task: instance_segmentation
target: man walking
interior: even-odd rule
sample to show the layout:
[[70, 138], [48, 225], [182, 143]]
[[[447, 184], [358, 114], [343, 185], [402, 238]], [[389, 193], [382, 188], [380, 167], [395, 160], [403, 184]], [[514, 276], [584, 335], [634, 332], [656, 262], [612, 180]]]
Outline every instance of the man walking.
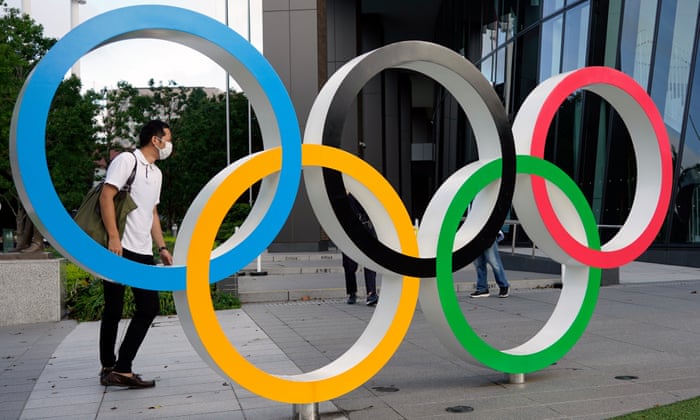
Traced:
[[[152, 120], [144, 125], [139, 134], [139, 147], [132, 153], [122, 153], [113, 160], [108, 169], [100, 199], [101, 216], [109, 237], [108, 247], [111, 252], [133, 261], [150, 265], [155, 264], [152, 248], [154, 241], [164, 265], [172, 265], [172, 256], [165, 245], [157, 209], [161, 192], [162, 174], [154, 162], [168, 157], [172, 151], [172, 138], [169, 126], [160, 120]], [[154, 318], [159, 312], [159, 297], [157, 291], [132, 288], [136, 309], [116, 356], [115, 349], [119, 322], [123, 312], [125, 286], [103, 279], [103, 288], [105, 305], [100, 327], [100, 358], [102, 366], [100, 381], [102, 385], [135, 388], [146, 388], [155, 386], [155, 380], [145, 380], [132, 372], [132, 363]], [[119, 236], [113, 198], [127, 183], [135, 165], [136, 169], [130, 192], [132, 198], [138, 207], [127, 215], [123, 236]]]

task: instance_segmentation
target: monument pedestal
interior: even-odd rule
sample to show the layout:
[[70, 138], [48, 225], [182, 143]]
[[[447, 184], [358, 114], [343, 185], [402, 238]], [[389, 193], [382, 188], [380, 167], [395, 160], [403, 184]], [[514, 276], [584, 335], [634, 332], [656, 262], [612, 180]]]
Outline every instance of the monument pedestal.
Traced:
[[61, 321], [64, 312], [64, 297], [65, 259], [51, 259], [49, 254], [44, 252], [35, 253], [12, 253], [0, 254], [0, 326], [6, 326], [32, 323]]

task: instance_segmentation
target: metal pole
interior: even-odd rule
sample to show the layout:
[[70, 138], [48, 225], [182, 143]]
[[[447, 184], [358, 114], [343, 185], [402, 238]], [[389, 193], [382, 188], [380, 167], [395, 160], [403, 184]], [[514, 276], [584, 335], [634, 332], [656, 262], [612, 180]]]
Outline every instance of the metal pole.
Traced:
[[307, 404], [293, 404], [293, 420], [315, 420], [320, 419], [319, 407], [319, 403], [311, 403]]
[[31, 15], [31, 1], [29, 0], [22, 0], [21, 6], [22, 8], [22, 13], [24, 14]]
[[508, 374], [508, 380], [510, 384], [524, 384], [525, 382], [525, 375], [522, 373], [510, 373], [512, 374]]
[[[249, 155], [252, 154], [252, 114], [250, 102], [246, 94], [248, 101], [248, 137]], [[250, 6], [251, 2], [248, 0], [247, 3], [247, 34], [248, 42], [252, 44], [251, 39], [251, 15]], [[249, 189], [249, 203], [252, 207], [253, 199], [253, 192], [252, 185]]]
[[[230, 77], [228, 71], [226, 72], [225, 91], [225, 108], [226, 116], [225, 120], [226, 132], [226, 146], [227, 166], [231, 164], [230, 145], [230, 109], [229, 92], [230, 88], [229, 81]], [[225, 23], [228, 28], [229, 25], [228, 0], [224, 0], [225, 4]]]
[[[79, 22], [79, 10], [78, 6], [86, 4], [87, 0], [71, 0], [71, 9], [70, 26], [72, 30]], [[73, 65], [71, 69], [72, 74], [79, 78], [80, 76], [80, 64], [77, 60]]]

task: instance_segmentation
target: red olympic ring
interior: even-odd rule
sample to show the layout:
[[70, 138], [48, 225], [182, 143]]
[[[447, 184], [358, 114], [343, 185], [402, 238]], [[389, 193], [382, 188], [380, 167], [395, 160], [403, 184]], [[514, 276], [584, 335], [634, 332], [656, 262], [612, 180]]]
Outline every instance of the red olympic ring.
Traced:
[[[569, 256], [586, 265], [602, 268], [619, 267], [633, 260], [644, 252], [654, 240], [662, 225], [670, 202], [672, 179], [672, 163], [671, 148], [663, 120], [651, 98], [632, 78], [618, 71], [604, 67], [587, 67], [570, 73], [557, 84], [545, 100], [535, 123], [530, 154], [543, 159], [548, 131], [554, 116], [566, 98], [578, 89], [585, 88], [595, 93], [596, 84], [614, 86], [628, 95], [631, 107], [641, 108], [651, 125], [656, 136], [657, 152], [660, 157], [661, 174], [657, 204], [652, 217], [638, 238], [627, 245], [617, 249], [608, 250], [605, 245], [611, 244], [612, 240], [601, 247], [601, 251], [594, 250], [578, 242], [562, 224], [553, 207], [546, 186], [545, 180], [534, 176], [532, 180], [533, 195], [544, 224], [554, 239]], [[638, 171], [642, 169], [639, 164], [639, 153], [637, 152]], [[636, 128], [627, 126], [628, 130], [632, 131]], [[624, 113], [625, 109], [615, 109]], [[642, 193], [638, 187], [636, 194]], [[633, 135], [633, 140], [640, 140]]]

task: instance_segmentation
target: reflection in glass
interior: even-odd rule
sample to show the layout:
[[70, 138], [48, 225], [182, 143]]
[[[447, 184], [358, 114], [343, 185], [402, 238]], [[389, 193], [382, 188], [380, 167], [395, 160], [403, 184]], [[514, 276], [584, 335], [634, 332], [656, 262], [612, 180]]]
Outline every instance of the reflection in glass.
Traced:
[[540, 61], [539, 80], [540, 82], [552, 76], [560, 73], [562, 34], [563, 17], [559, 16], [542, 24], [542, 31], [540, 51]]
[[498, 36], [497, 22], [492, 22], [482, 27], [482, 52], [481, 56], [485, 57], [490, 54], [496, 49]]
[[490, 54], [498, 48], [503, 46], [505, 42], [513, 37], [517, 18], [512, 13], [508, 13], [500, 17], [499, 21], [492, 21], [482, 27], [482, 44], [481, 57], [485, 57]]
[[561, 72], [564, 72], [580, 68], [585, 67], [588, 38], [589, 12], [589, 4], [586, 3], [567, 12], [566, 15], [566, 23], [562, 67]]
[[648, 83], [655, 26], [655, 18], [657, 6], [657, 0], [639, 0], [625, 2], [620, 47], [620, 69], [632, 77], [642, 86], [646, 88]]
[[[698, 229], [698, 220], [692, 219], [698, 165], [692, 156], [694, 147], [692, 139], [694, 135], [694, 126], [698, 121], [691, 106], [691, 113], [686, 126], [685, 135], [687, 139], [685, 145], [681, 145], [681, 130], [683, 123], [683, 115], [686, 104], [690, 70], [690, 60], [694, 39], [687, 35], [695, 32], [698, 0], [662, 1], [659, 17], [651, 92], [651, 96], [663, 117], [674, 155], [674, 169], [679, 175], [676, 187], [676, 194], [673, 200], [673, 216], [669, 232], [671, 242], [681, 243], [694, 240], [694, 230]], [[683, 157], [678, 158], [678, 154], [682, 149]]]
[[[696, 68], [693, 78], [693, 88], [688, 103], [688, 118], [685, 124], [683, 147], [680, 165], [680, 172], [676, 187], [677, 191], [673, 203], [673, 214], [671, 234], [671, 242], [679, 242], [700, 243], [700, 71]], [[700, 59], [700, 49], [696, 52], [695, 63]]]
[[539, 31], [535, 30], [531, 30], [520, 36], [516, 44], [515, 55], [515, 67], [517, 71], [514, 76], [514, 101], [512, 111], [515, 113], [526, 97], [535, 87], [538, 83], [537, 65], [537, 61], [531, 58], [537, 57], [539, 41]]
[[557, 11], [562, 9], [564, 6], [564, 0], [542, 0], [542, 18], [546, 17]]
[[651, 93], [654, 101], [662, 114], [668, 129], [674, 132], [668, 132], [678, 151], [678, 143], [688, 84], [690, 65], [690, 57], [693, 45], [693, 37], [688, 37], [688, 33], [694, 33], [698, 6], [698, 0], [684, 0], [677, 3], [669, 2], [662, 3], [657, 43], [660, 48], [656, 49], [655, 63]]
[[694, 32], [697, 18], [698, 0], [684, 0], [678, 2], [675, 19], [672, 43], [670, 64], [668, 70], [668, 81], [664, 111], [664, 122], [679, 133], [686, 99], [690, 66], [690, 59], [693, 48], [693, 38], [687, 35]]

